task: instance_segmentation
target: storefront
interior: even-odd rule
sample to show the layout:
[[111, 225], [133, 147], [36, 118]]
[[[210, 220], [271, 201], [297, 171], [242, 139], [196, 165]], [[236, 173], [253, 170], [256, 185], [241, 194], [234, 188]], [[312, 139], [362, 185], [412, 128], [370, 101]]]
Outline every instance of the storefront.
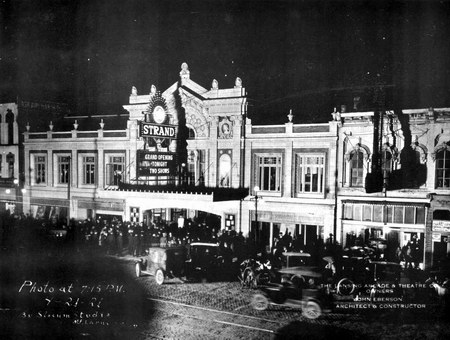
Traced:
[[357, 246], [363, 247], [370, 246], [379, 250], [383, 258], [392, 261], [399, 261], [396, 257], [396, 252], [398, 247], [403, 250], [412, 243], [417, 244], [417, 252], [414, 258], [420, 263], [424, 263], [425, 233], [425, 224], [427, 209], [427, 203], [423, 202], [412, 203], [388, 201], [376, 201], [342, 200], [342, 222], [343, 246], [347, 248]]
[[431, 233], [430, 244], [432, 257], [431, 258], [433, 266], [439, 265], [439, 263], [448, 258], [450, 254], [450, 195], [433, 195], [431, 202], [431, 210], [430, 214], [432, 217], [430, 235]]

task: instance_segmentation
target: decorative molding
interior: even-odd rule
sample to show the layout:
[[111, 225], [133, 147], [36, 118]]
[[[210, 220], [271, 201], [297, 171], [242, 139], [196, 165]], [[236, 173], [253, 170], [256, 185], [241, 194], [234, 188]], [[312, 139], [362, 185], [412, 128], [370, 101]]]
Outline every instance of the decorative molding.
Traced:
[[219, 123], [219, 138], [224, 139], [229, 139], [233, 137], [233, 124], [229, 118], [227, 117], [225, 117], [221, 119]]

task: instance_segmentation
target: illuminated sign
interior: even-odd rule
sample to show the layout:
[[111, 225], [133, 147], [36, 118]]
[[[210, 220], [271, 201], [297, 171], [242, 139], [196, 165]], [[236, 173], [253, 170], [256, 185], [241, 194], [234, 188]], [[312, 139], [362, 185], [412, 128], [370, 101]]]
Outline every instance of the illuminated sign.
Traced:
[[137, 156], [138, 162], [137, 175], [138, 177], [145, 176], [171, 176], [176, 174], [176, 153], [160, 152], [152, 152], [144, 150], [138, 150]]
[[140, 122], [139, 129], [139, 137], [145, 137], [168, 138], [175, 138], [176, 136], [176, 129], [174, 126], [166, 125], [158, 125], [150, 123], [142, 122]]

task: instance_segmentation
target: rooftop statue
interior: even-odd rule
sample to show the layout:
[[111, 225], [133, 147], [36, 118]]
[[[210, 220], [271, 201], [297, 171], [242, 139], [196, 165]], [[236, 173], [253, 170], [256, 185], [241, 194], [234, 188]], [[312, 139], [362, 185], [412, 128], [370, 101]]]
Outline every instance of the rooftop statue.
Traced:
[[217, 90], [218, 88], [218, 81], [215, 79], [213, 79], [212, 84], [212, 88], [213, 90]]
[[242, 87], [242, 82], [241, 78], [237, 77], [235, 81], [235, 87]]
[[131, 95], [137, 96], [135, 95], [139, 94], [137, 92], [137, 88], [134, 86], [132, 86]]
[[188, 64], [184, 62], [181, 66], [180, 77], [183, 79], [189, 79], [190, 77], [190, 72], [188, 68]]

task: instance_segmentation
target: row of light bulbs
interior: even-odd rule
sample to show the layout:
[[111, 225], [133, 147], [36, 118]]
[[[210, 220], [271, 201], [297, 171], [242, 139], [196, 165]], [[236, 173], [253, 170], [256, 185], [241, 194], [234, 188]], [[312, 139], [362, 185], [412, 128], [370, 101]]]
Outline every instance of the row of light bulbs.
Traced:
[[[5, 190], [6, 195], [7, 194], [10, 194], [11, 192], [11, 188], [10, 190], [9, 188]], [[24, 188], [22, 188], [21, 191], [22, 193], [26, 193], [26, 189]]]

